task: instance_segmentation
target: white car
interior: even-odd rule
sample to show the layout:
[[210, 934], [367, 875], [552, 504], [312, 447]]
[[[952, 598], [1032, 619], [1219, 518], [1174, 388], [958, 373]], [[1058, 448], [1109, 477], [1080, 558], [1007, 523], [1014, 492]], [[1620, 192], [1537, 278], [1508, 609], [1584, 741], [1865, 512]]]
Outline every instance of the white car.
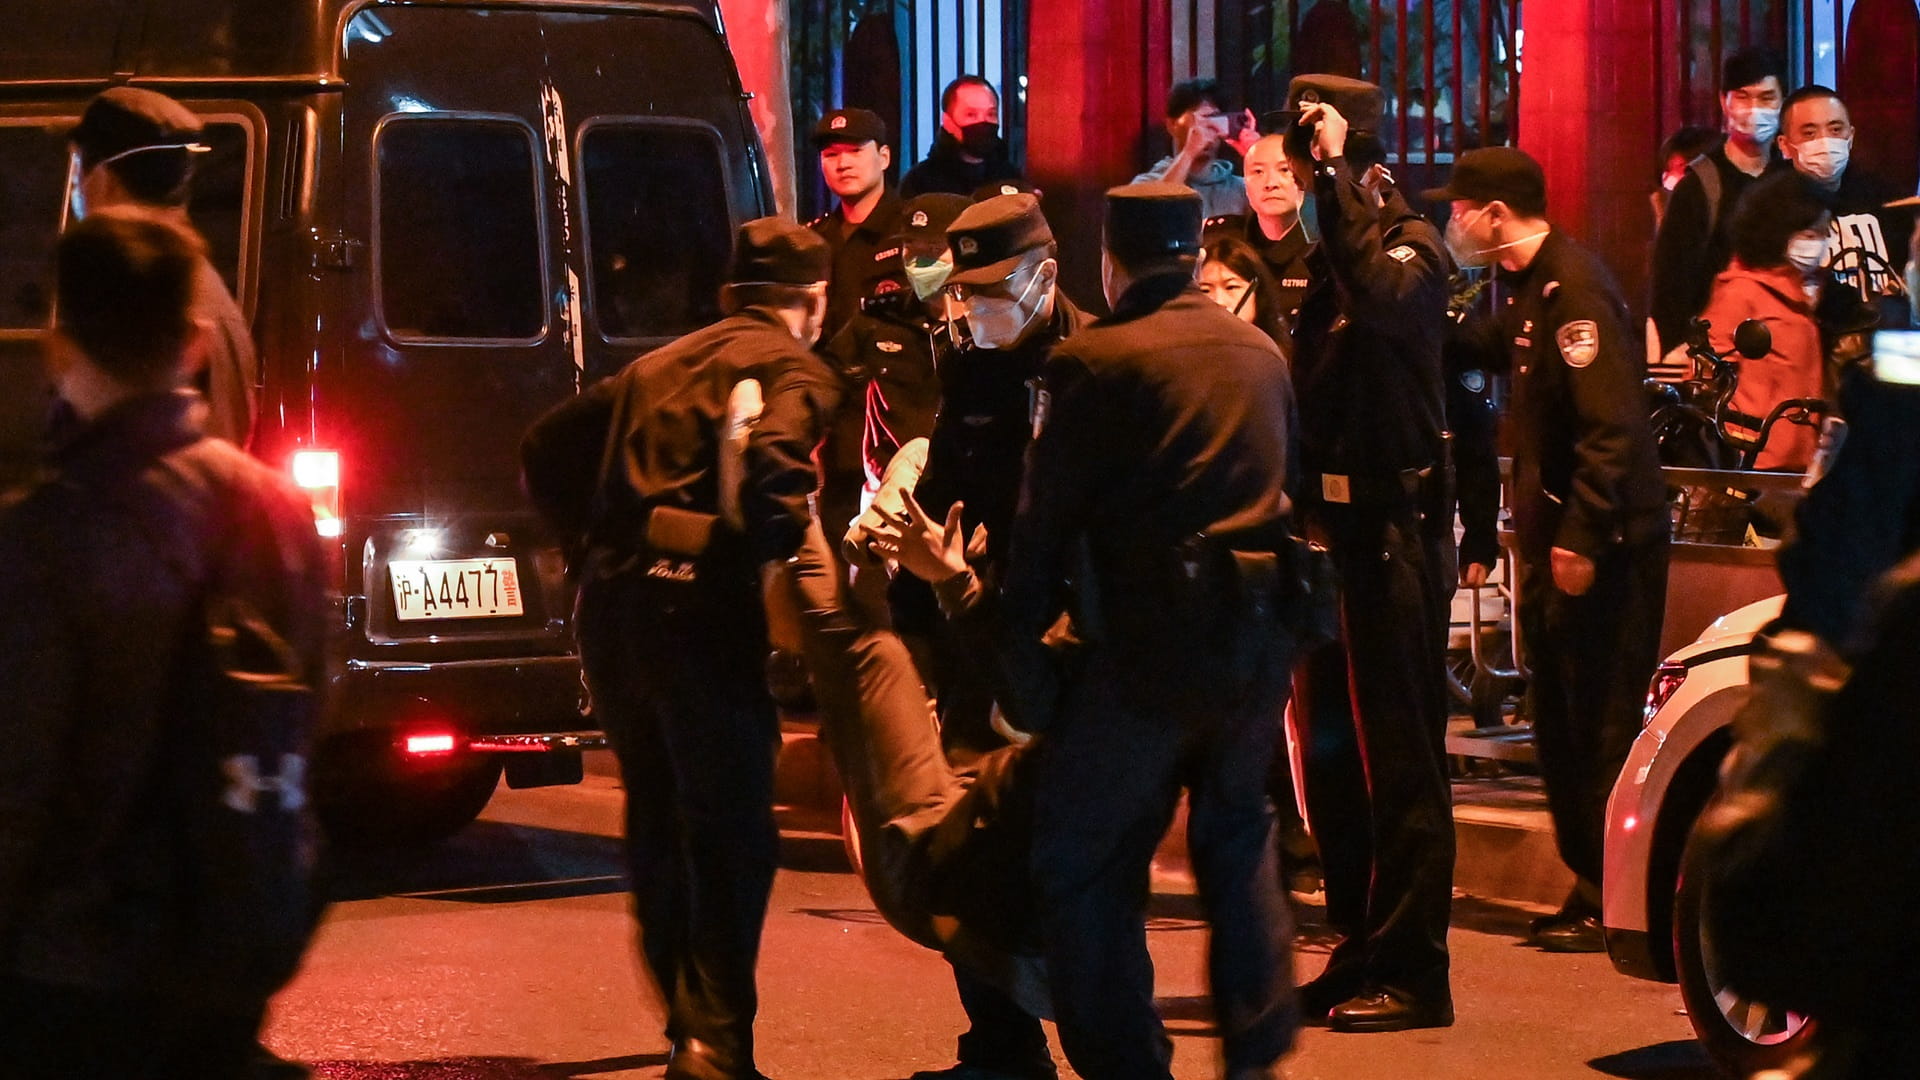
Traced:
[[1759, 631], [1781, 612], [1782, 596], [1754, 602], [1718, 619], [1693, 642], [1673, 653], [1658, 669], [1648, 692], [1644, 729], [1635, 742], [1608, 804], [1603, 896], [1603, 920], [1608, 951], [1617, 970], [1636, 977], [1678, 983], [1695, 1032], [1718, 1066], [1737, 1076], [1779, 1066], [1807, 1046], [1815, 1026], [1805, 1017], [1747, 999], [1720, 985], [1710, 943], [1702, 934], [1697, 889], [1685, 872], [1687, 845], [1694, 823], [1718, 784], [1720, 765], [1730, 747], [1732, 718], [1748, 694], [1748, 659]]

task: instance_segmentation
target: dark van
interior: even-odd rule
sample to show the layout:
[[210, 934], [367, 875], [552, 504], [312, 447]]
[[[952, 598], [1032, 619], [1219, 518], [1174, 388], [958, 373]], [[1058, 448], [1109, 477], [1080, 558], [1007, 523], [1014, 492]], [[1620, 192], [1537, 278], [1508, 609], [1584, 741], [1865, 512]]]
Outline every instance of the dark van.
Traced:
[[262, 361], [262, 416], [249, 448], [312, 494], [317, 529], [337, 559], [329, 713], [313, 774], [315, 802], [339, 839], [420, 842], [450, 833], [480, 812], [504, 771], [512, 785], [578, 781], [581, 747], [594, 745], [569, 629], [571, 597], [559, 548], [527, 507], [518, 485], [518, 438], [541, 412], [650, 347], [713, 320], [733, 228], [773, 206], [764, 163], [714, 0], [8, 0], [0, 6], [0, 484], [27, 475], [49, 404], [35, 348], [51, 319], [47, 258], [69, 207], [67, 134], [90, 96], [116, 83], [150, 87], [179, 99], [208, 122], [191, 213], [253, 326]]

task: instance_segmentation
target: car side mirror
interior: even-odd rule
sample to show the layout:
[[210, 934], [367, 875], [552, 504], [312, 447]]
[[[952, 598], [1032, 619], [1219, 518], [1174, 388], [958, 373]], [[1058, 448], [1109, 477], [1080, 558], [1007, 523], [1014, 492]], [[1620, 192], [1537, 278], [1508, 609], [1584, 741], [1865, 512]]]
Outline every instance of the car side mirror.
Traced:
[[1773, 345], [1770, 328], [1764, 323], [1756, 319], [1745, 319], [1735, 328], [1734, 345], [1737, 352], [1744, 358], [1755, 360], [1763, 359], [1772, 351]]

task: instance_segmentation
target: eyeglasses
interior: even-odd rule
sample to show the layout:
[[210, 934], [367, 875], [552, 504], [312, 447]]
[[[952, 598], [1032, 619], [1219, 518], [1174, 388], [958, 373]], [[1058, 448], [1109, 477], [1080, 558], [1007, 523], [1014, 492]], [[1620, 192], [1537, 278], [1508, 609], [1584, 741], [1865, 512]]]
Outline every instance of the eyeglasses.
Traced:
[[1014, 283], [1028, 268], [1022, 267], [997, 282], [976, 285], [964, 283], [949, 285], [946, 290], [949, 296], [957, 302], [965, 303], [977, 296], [985, 297], [990, 299], [1011, 300], [1017, 299], [1024, 283], [1017, 288]]

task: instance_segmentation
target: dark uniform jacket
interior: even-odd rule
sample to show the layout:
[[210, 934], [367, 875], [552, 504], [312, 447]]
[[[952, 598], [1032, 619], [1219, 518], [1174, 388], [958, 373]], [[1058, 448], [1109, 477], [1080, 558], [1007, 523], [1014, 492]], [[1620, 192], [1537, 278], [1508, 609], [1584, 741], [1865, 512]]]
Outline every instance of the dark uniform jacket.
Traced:
[[1600, 259], [1555, 228], [1526, 269], [1502, 280], [1504, 301], [1498, 313], [1498, 330], [1510, 356], [1512, 389], [1509, 412], [1514, 448], [1513, 512], [1518, 543], [1525, 558], [1544, 563], [1552, 546], [1592, 558], [1615, 542], [1640, 542], [1666, 535], [1668, 520], [1664, 485], [1643, 391], [1644, 345], [1633, 329], [1618, 287]]
[[1014, 529], [1001, 604], [1017, 688], [1040, 685], [1025, 675], [1053, 664], [1040, 641], [1057, 616], [1062, 583], [1080, 576], [1082, 544], [1100, 615], [1081, 626], [1097, 644], [1141, 655], [1164, 673], [1169, 649], [1184, 655], [1202, 642], [1177, 640], [1195, 629], [1175, 616], [1166, 602], [1184, 579], [1179, 563], [1181, 546], [1199, 533], [1254, 550], [1280, 551], [1290, 508], [1286, 485], [1295, 406], [1285, 363], [1268, 337], [1213, 303], [1182, 274], [1154, 276], [1135, 283], [1108, 316], [1055, 348], [1045, 369], [1050, 406], [1031, 454]]
[[857, 225], [849, 225], [840, 205], [807, 225], [828, 241], [835, 251], [829, 290], [828, 312], [821, 340], [828, 341], [860, 311], [861, 300], [907, 290], [897, 238], [902, 226], [903, 202], [893, 191], [886, 191], [867, 218]]
[[641, 357], [585, 392], [610, 402], [617, 458], [606, 475], [594, 545], [623, 555], [640, 550], [648, 512], [661, 505], [711, 515], [720, 509], [719, 462], [729, 397], [737, 383], [753, 378], [762, 384], [764, 410], [748, 441], [741, 504], [745, 550], [757, 564], [787, 558], [798, 548], [810, 518], [809, 498], [818, 480], [811, 456], [838, 401], [837, 380], [773, 312], [751, 307]]
[[[228, 571], [283, 582], [247, 594], [292, 648], [311, 685], [319, 685], [322, 664], [324, 566], [309, 500], [278, 473], [198, 429], [199, 395], [184, 393], [135, 396], [81, 429], [53, 456], [47, 476], [0, 519], [0, 748], [0, 974], [101, 992], [179, 995], [193, 978], [168, 931], [202, 909], [187, 898], [193, 871], [180, 860], [182, 820], [154, 795], [180, 751], [169, 701], [180, 689], [178, 660], [190, 634], [208, 632], [198, 610], [215, 553], [257, 570]], [[273, 537], [279, 549], [231, 548], [228, 536]]]
[[[1652, 264], [1650, 312], [1664, 352], [1684, 343], [1690, 320], [1705, 308], [1715, 277], [1727, 264], [1732, 250], [1727, 225], [1741, 194], [1758, 178], [1739, 170], [1727, 159], [1723, 144], [1704, 155], [1676, 186], [1656, 237]], [[1694, 168], [1710, 168], [1718, 179], [1719, 197], [1715, 205], [1709, 207], [1709, 191]], [[1769, 169], [1782, 166], [1777, 154], [1770, 148]]]
[[1256, 215], [1248, 214], [1213, 218], [1204, 223], [1206, 228], [1225, 227], [1242, 236], [1254, 247], [1273, 276], [1281, 324], [1290, 330], [1296, 325], [1299, 310], [1308, 291], [1310, 268], [1308, 257], [1314, 246], [1307, 236], [1304, 224], [1298, 223], [1278, 240], [1267, 238]]
[[1378, 209], [1342, 157], [1316, 166], [1315, 183], [1322, 237], [1309, 259], [1311, 285], [1302, 306], [1295, 335], [1294, 379], [1301, 414], [1302, 499], [1371, 502], [1422, 469], [1442, 479], [1445, 453], [1442, 360], [1449, 263], [1439, 232], [1395, 194]]
[[905, 200], [921, 194], [940, 192], [969, 196], [988, 182], [1020, 179], [1020, 171], [1003, 152], [1000, 156], [976, 162], [965, 161], [960, 142], [942, 127], [923, 160], [907, 172], [900, 185], [900, 195]]
[[[824, 353], [843, 381], [843, 400], [834, 441], [844, 444], [827, 470], [858, 472], [869, 485], [876, 484], [889, 461], [904, 443], [931, 434], [941, 395], [938, 371], [953, 343], [947, 320], [931, 316], [909, 291], [873, 301], [825, 345]], [[845, 450], [857, 450], [857, 457], [848, 461]], [[837, 437], [849, 428], [850, 440]]]

